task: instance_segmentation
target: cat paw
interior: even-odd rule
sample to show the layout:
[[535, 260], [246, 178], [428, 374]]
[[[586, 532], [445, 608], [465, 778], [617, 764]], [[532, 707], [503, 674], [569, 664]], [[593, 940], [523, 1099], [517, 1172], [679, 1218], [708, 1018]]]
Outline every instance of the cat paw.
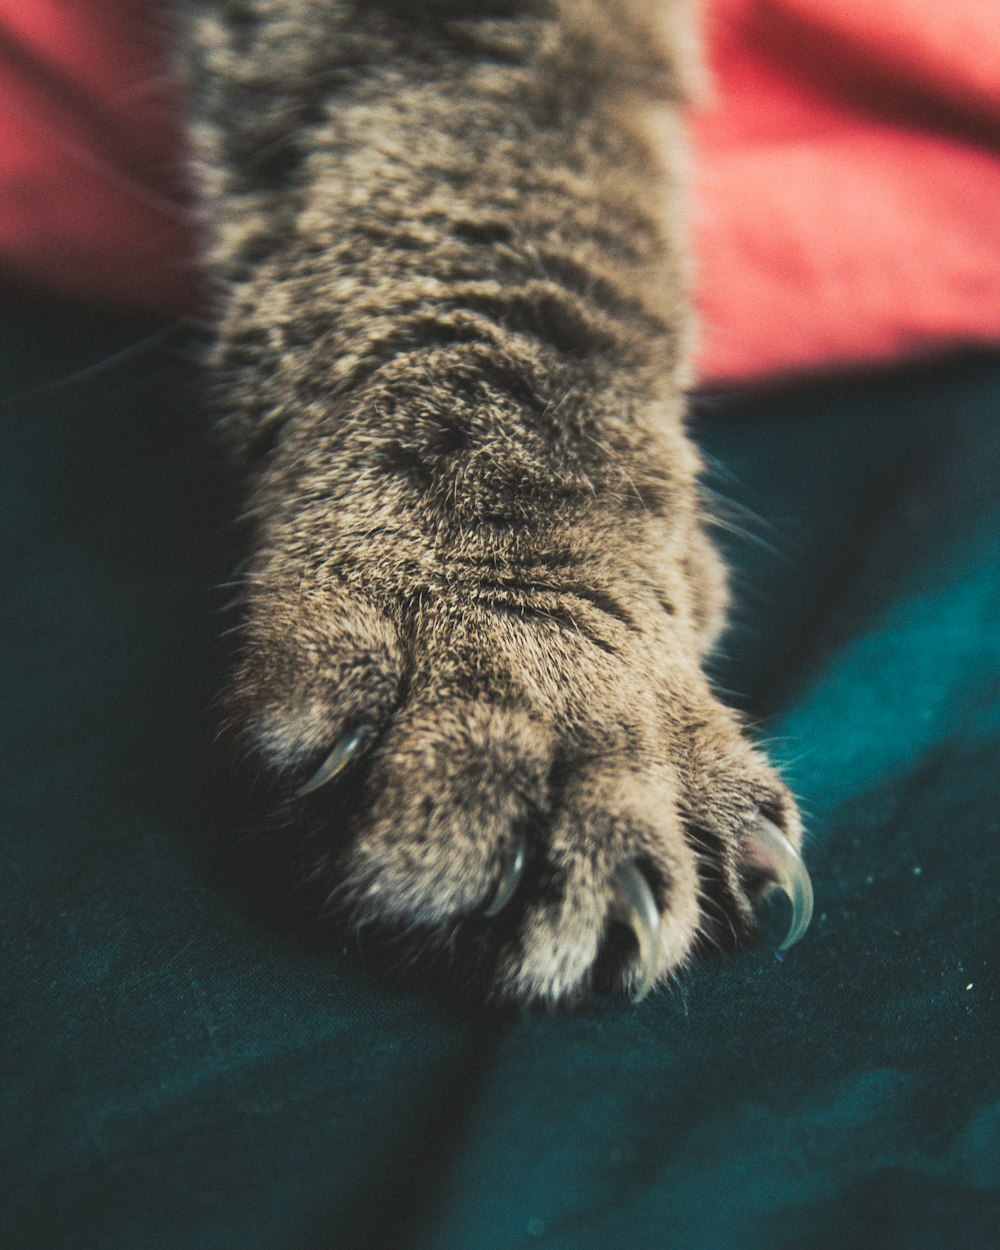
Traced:
[[568, 1004], [597, 993], [622, 992], [638, 999], [713, 948], [733, 948], [753, 938], [756, 901], [773, 885], [786, 890], [793, 905], [787, 946], [805, 931], [812, 910], [811, 886], [798, 852], [802, 829], [793, 798], [734, 713], [717, 700], [703, 675], [695, 632], [646, 587], [576, 575], [532, 586], [526, 575], [463, 579], [456, 571], [411, 597], [372, 595], [350, 578], [323, 569], [306, 582], [259, 577], [252, 590], [243, 657], [229, 700], [242, 737], [275, 784], [283, 826], [304, 831], [311, 876], [354, 927], [402, 937], [408, 950], [447, 946], [473, 967], [487, 996], [520, 1003]]

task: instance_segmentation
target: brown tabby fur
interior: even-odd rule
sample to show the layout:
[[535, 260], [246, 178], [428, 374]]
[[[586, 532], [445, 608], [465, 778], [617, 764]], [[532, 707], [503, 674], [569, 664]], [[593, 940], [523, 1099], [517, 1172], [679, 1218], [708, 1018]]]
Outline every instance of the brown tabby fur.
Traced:
[[[700, 945], [748, 936], [754, 925], [743, 840], [763, 810], [798, 844], [801, 825], [787, 790], [710, 688], [701, 667], [724, 618], [725, 576], [706, 534], [698, 488], [699, 459], [682, 426], [692, 338], [685, 279], [681, 106], [699, 70], [689, 0], [228, 0], [193, 7], [188, 31], [192, 126], [219, 290], [218, 374], [224, 433], [247, 473], [255, 550], [245, 580], [246, 629], [227, 704], [241, 736], [280, 784], [301, 827], [325, 830], [315, 869], [354, 918], [469, 945], [491, 994], [520, 1001], [564, 1002], [584, 997], [606, 973], [612, 872], [628, 858], [648, 876], [663, 917], [659, 980], [668, 981]], [[289, 797], [344, 734], [360, 726], [373, 743], [346, 806], [333, 786], [299, 801]], [[528, 872], [514, 902], [494, 924], [480, 917], [521, 833], [529, 840]], [[609, 972], [612, 988], [627, 989], [633, 975], [627, 949]]]

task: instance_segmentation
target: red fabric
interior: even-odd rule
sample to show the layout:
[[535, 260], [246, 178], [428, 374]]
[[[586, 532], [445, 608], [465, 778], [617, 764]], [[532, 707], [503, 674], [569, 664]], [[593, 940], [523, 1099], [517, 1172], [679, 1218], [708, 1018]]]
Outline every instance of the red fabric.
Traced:
[[703, 326], [703, 374], [730, 378], [876, 360], [954, 343], [1000, 340], [1000, 6], [993, 0], [719, 0], [710, 9], [709, 44], [715, 67], [718, 105], [697, 117], [698, 184], [697, 253], [701, 257], [700, 298]]
[[68, 295], [149, 310], [176, 312], [191, 308], [196, 291], [190, 218], [181, 201], [180, 139], [167, 65], [165, 27], [157, 5], [145, 0], [0, 0], [0, 265], [16, 278]]
[[[730, 380], [882, 359], [959, 342], [996, 342], [1000, 335], [1000, 160], [1000, 11], [993, 0], [709, 0], [708, 22], [715, 100], [696, 115], [696, 228], [703, 335], [702, 376]], [[196, 307], [198, 287], [190, 219], [184, 205], [178, 127], [164, 49], [168, 43], [156, 0], [0, 0], [0, 262], [9, 275], [69, 295], [174, 313]]]

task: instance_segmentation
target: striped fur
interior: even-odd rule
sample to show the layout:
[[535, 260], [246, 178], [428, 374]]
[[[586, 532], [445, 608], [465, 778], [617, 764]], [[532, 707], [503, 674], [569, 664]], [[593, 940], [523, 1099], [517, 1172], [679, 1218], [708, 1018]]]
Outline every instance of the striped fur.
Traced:
[[[686, 287], [681, 109], [699, 74], [689, 2], [628, 0], [227, 0], [190, 8], [187, 57], [193, 136], [220, 312], [213, 357], [223, 433], [245, 473], [255, 538], [244, 586], [246, 622], [228, 703], [234, 729], [275, 783], [282, 812], [305, 833], [317, 877], [352, 919], [468, 946], [486, 991], [524, 1001], [562, 1002], [583, 996], [603, 979], [622, 989], [630, 973], [607, 965], [610, 881], [622, 857], [641, 863], [663, 912], [660, 980], [667, 981], [702, 943], [753, 929], [740, 844], [762, 809], [798, 840], [798, 820], [789, 794], [709, 688], [700, 666], [723, 621], [726, 579], [706, 534], [698, 492], [699, 459], [682, 428], [692, 337]], [[360, 726], [370, 753], [347, 787], [297, 801], [288, 796], [333, 745]], [[481, 914], [520, 837], [530, 845], [527, 880], [501, 922], [484, 924]]]

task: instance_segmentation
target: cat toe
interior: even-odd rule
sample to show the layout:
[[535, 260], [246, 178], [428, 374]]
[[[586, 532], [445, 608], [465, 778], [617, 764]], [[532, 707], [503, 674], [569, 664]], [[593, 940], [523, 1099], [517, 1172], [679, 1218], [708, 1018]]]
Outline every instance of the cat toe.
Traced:
[[599, 765], [580, 771], [564, 784], [561, 800], [545, 838], [518, 928], [500, 955], [496, 976], [499, 997], [556, 1004], [583, 999], [596, 990], [644, 996], [654, 983], [667, 979], [685, 960], [695, 940], [698, 924], [698, 879], [696, 857], [684, 838], [674, 786], [664, 770], [613, 769]]
[[304, 796], [331, 784], [357, 764], [373, 746], [401, 700], [406, 670], [405, 658], [394, 626], [377, 608], [337, 584], [298, 585], [292, 590], [257, 585], [249, 597], [247, 616], [240, 633], [239, 659], [223, 701], [228, 724], [244, 755], [276, 782], [282, 793]]
[[524, 875], [529, 834], [548, 802], [551, 744], [549, 735], [527, 712], [470, 700], [416, 702], [397, 717], [376, 754], [366, 786], [368, 805], [342, 866], [340, 894], [356, 919], [428, 929], [471, 916], [495, 917], [512, 905]]

